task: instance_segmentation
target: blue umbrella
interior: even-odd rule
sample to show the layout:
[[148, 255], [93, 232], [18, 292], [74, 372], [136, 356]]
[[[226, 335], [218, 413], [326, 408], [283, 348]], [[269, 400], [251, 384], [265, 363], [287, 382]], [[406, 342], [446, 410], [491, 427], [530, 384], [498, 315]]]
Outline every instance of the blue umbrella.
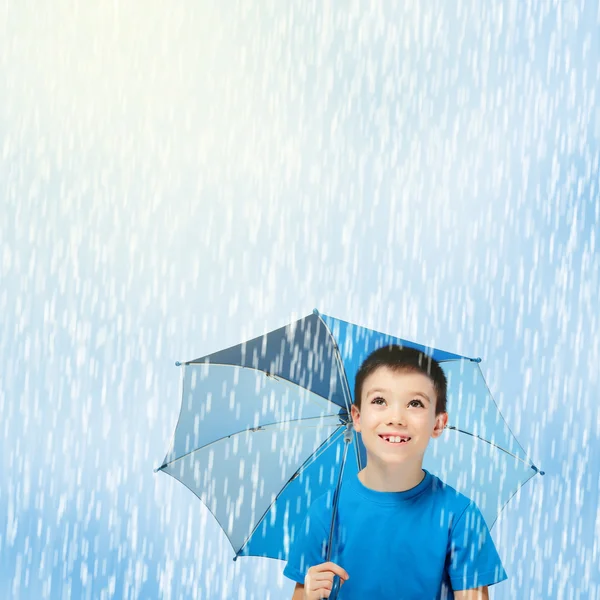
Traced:
[[507, 502], [539, 469], [533, 465], [503, 419], [487, 387], [478, 360], [427, 347], [315, 312], [286, 326], [246, 342], [182, 364], [182, 396], [181, 409], [172, 444], [159, 470], [176, 478], [200, 498], [221, 525], [237, 557], [250, 555], [286, 560], [295, 535], [312, 501], [324, 493], [333, 494], [332, 531], [340, 485], [345, 478], [354, 477], [366, 463], [366, 454], [359, 435], [352, 430], [350, 414], [355, 376], [362, 361], [375, 349], [393, 343], [419, 349], [439, 361], [447, 376], [449, 424], [444, 434], [429, 446], [423, 467], [476, 502], [490, 528]]

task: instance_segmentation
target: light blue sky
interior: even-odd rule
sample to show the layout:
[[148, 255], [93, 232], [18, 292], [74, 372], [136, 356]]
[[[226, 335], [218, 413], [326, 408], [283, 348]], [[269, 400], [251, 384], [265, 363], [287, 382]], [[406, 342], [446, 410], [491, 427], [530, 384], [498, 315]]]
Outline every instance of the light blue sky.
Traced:
[[492, 532], [510, 579], [494, 588], [493, 598], [600, 598], [598, 474], [600, 465], [599, 357], [600, 112], [600, 17], [593, 2], [489, 2], [379, 3], [355, 2], [343, 7], [320, 3], [114, 2], [93, 8], [71, 0], [34, 8], [24, 3], [3, 7], [0, 43], [0, 355], [3, 367], [0, 379], [0, 597], [23, 598], [282, 598], [292, 589], [277, 562], [250, 558], [235, 562], [224, 537], [199, 500], [170, 478], [152, 473], [167, 451], [179, 410], [177, 361], [194, 358], [278, 327], [314, 309], [409, 339], [483, 359], [482, 370], [506, 420], [534, 463], [547, 472], [529, 483], [504, 511]]

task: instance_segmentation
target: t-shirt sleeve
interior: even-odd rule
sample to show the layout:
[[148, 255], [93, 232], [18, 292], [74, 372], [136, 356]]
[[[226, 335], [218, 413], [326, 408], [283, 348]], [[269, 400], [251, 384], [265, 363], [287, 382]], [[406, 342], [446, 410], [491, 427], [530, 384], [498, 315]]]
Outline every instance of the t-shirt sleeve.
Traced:
[[290, 548], [289, 558], [283, 573], [287, 577], [299, 583], [304, 583], [306, 573], [310, 567], [325, 562], [327, 541], [329, 532], [325, 524], [323, 516], [319, 512], [319, 505], [313, 505], [309, 511], [300, 528], [293, 533]]
[[457, 519], [452, 529], [448, 559], [448, 572], [454, 590], [465, 590], [498, 583], [505, 580], [507, 576], [484, 518], [475, 503], [471, 502]]

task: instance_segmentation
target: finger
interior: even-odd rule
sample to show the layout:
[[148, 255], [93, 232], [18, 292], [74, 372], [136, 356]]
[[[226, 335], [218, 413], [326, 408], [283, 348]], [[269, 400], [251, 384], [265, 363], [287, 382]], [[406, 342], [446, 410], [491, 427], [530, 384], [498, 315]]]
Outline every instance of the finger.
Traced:
[[341, 567], [335, 563], [331, 562], [327, 562], [317, 566], [322, 570], [330, 571], [339, 576], [345, 580], [349, 579], [349, 574]]
[[332, 590], [325, 587], [315, 587], [313, 588], [309, 588], [306, 590], [308, 598], [312, 600], [321, 600], [321, 598], [329, 598]]
[[316, 587], [323, 585], [331, 585], [334, 577], [333, 573], [329, 571], [308, 574], [305, 580], [305, 585]]
[[316, 591], [320, 589], [331, 589], [333, 585], [332, 578], [331, 576], [329, 579], [325, 578], [316, 579], [312, 578], [305, 583], [307, 583], [306, 587], [312, 591]]
[[329, 577], [321, 578], [313, 578], [311, 581], [311, 585], [316, 588], [324, 588], [331, 589], [333, 582], [333, 576], [331, 573]]

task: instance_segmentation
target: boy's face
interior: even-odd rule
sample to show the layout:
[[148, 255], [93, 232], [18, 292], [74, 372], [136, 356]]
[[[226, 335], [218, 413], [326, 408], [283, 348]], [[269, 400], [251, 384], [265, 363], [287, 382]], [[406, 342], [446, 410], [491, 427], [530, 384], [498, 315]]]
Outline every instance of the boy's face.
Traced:
[[422, 373], [395, 371], [387, 367], [380, 367], [365, 379], [361, 396], [361, 410], [352, 405], [352, 416], [355, 429], [361, 433], [369, 461], [376, 461], [386, 465], [401, 464], [418, 461], [420, 467], [429, 440], [440, 436], [447, 422], [447, 413], [435, 414], [436, 404], [436, 393], [432, 381]]

